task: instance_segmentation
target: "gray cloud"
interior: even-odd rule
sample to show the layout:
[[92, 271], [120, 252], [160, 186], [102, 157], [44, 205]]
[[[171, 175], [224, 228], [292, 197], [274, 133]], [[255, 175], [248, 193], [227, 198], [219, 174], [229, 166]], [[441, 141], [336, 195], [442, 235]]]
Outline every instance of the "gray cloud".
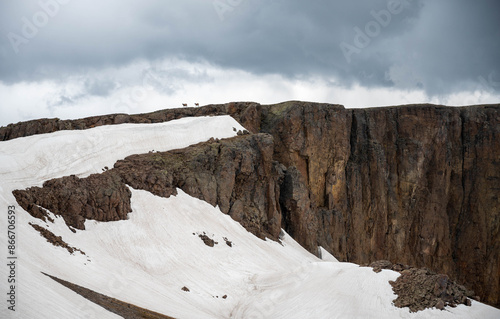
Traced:
[[74, 94], [70, 94], [67, 90], [63, 89], [47, 103], [49, 110], [53, 111], [54, 107], [65, 106], [71, 106], [83, 99], [92, 96], [106, 97], [111, 93], [118, 87], [117, 83], [107, 80], [99, 80], [88, 78], [83, 82], [82, 88], [82, 92]]
[[79, 95], [74, 97], [70, 97], [65, 95], [60, 95], [55, 100], [48, 103], [47, 104], [49, 111], [53, 112], [55, 107], [66, 106], [70, 106], [76, 104], [74, 103], [84, 97], [83, 95]]
[[207, 74], [206, 70], [200, 70], [196, 69], [192, 70], [188, 70], [184, 68], [167, 66], [157, 63], [153, 63], [151, 66], [143, 70], [142, 75], [142, 83], [145, 88], [150, 88], [162, 93], [171, 94], [182, 88], [182, 83], [189, 82], [196, 82], [194, 83], [202, 82], [206, 83], [212, 81], [212, 78]]
[[[235, 68], [258, 74], [276, 73], [292, 79], [311, 75], [325, 78], [336, 77], [344, 86], [357, 82], [367, 87], [378, 86], [414, 89], [423, 89], [432, 96], [480, 86], [500, 92], [500, 60], [500, 20], [497, 16], [500, 6], [496, 0], [471, 1], [461, 0], [434, 1], [426, 0], [401, 0], [401, 6], [394, 6], [391, 1], [369, 0], [346, 2], [319, 0], [304, 1], [294, 0], [249, 0], [133, 1], [70, 1], [66, 4], [59, 4], [56, 12], [43, 23], [43, 10], [38, 1], [3, 1], [0, 5], [0, 81], [7, 83], [48, 79], [60, 81], [82, 70], [124, 66], [138, 59], [153, 60], [171, 56], [190, 61], [204, 61], [226, 68]], [[187, 74], [171, 69], [156, 72], [166, 91], [179, 89], [168, 80], [179, 76], [192, 81], [211, 81], [204, 74]], [[106, 95], [116, 89], [116, 82], [88, 82], [87, 94]], [[217, 11], [213, 4], [220, 4], [227, 11]], [[40, 3], [48, 4], [63, 0], [41, 0]], [[398, 7], [397, 13], [391, 13], [390, 6]], [[37, 33], [30, 38], [25, 37], [27, 32]], [[13, 34], [23, 38], [22, 43]], [[346, 54], [346, 46], [352, 49]]]
[[100, 81], [96, 80], [87, 79], [85, 82], [85, 86], [86, 92], [90, 95], [102, 96], [106, 96], [116, 88], [117, 88], [117, 83], [114, 82], [109, 80]]

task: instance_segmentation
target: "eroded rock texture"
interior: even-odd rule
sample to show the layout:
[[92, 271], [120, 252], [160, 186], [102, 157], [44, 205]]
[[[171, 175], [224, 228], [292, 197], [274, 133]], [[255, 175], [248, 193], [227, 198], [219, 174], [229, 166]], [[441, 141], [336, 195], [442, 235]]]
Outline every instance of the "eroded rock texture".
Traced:
[[447, 274], [471, 288], [485, 301], [500, 306], [500, 106], [493, 106], [454, 108], [429, 105], [347, 110], [334, 106], [288, 102], [263, 108], [261, 130], [272, 134], [275, 138], [275, 159], [291, 169], [287, 172], [282, 190], [293, 189], [281, 195], [284, 218], [282, 226], [293, 234], [294, 238], [313, 253], [316, 245], [321, 245], [341, 260], [363, 263], [384, 259], [420, 267], [428, 267], [438, 272]]
[[277, 239], [279, 235], [281, 218], [279, 203], [279, 181], [283, 173], [273, 161], [273, 141], [272, 136], [265, 134], [257, 134], [234, 137], [235, 138], [198, 144], [184, 149], [160, 153], [134, 155], [116, 163], [113, 170], [119, 174], [127, 184], [134, 188], [147, 190], [157, 195], [166, 197], [175, 193], [177, 186], [190, 195], [206, 201], [214, 206], [218, 205], [222, 212], [228, 214], [235, 220], [241, 223], [246, 229], [262, 238], [266, 236], [273, 239]]
[[463, 286], [449, 280], [448, 276], [441, 274], [436, 274], [426, 269], [411, 268], [407, 270], [403, 270], [400, 277], [395, 281], [390, 281], [393, 290], [398, 297], [394, 300], [394, 305], [401, 308], [408, 307], [412, 313], [429, 308], [436, 308], [442, 310], [447, 306], [455, 307], [460, 304], [471, 306], [471, 300], [467, 298], [473, 298], [473, 292], [468, 290]]
[[4, 141], [21, 137], [53, 132], [63, 130], [82, 130], [104, 125], [110, 125], [126, 123], [158, 123], [187, 117], [204, 116], [231, 115], [249, 129], [253, 128], [249, 123], [252, 118], [255, 109], [259, 104], [251, 102], [240, 102], [215, 105], [208, 105], [196, 108], [177, 108], [161, 110], [149, 113], [137, 114], [130, 115], [126, 114], [114, 114], [95, 116], [73, 120], [61, 120], [57, 118], [49, 118], [28, 121], [11, 124], [4, 127], [0, 127], [0, 141]]
[[25, 190], [15, 190], [13, 193], [20, 206], [35, 217], [43, 219], [43, 216], [47, 216], [46, 210], [63, 217], [67, 225], [79, 229], [85, 229], [84, 223], [86, 219], [91, 219], [101, 221], [114, 221], [126, 219], [127, 214], [131, 211], [130, 202], [130, 192], [119, 176], [108, 171], [102, 174], [93, 174], [86, 178], [79, 178], [74, 175], [57, 179], [50, 180], [43, 183], [43, 187], [32, 187]]
[[[363, 109], [346, 109], [338, 105], [297, 102], [292, 101], [273, 105], [262, 105], [255, 103], [231, 103], [192, 109], [168, 110], [138, 115], [112, 115], [72, 121], [42, 120], [37, 124], [17, 124], [0, 129], [0, 138], [6, 139], [59, 129], [70, 129], [125, 122], [158, 122], [188, 116], [230, 114], [252, 133], [264, 132], [273, 135], [247, 135], [218, 142], [203, 143], [183, 150], [132, 156], [116, 164], [114, 169], [105, 172], [136, 188], [145, 189], [161, 196], [170, 196], [178, 186], [189, 194], [216, 205], [259, 237], [277, 238], [281, 226], [309, 251], [316, 253], [319, 244], [341, 260], [363, 264], [382, 259], [432, 269], [464, 284], [491, 305], [500, 305], [500, 105], [474, 106], [457, 108], [429, 105]], [[64, 211], [64, 203], [49, 204], [42, 197], [53, 193], [35, 189], [16, 197], [21, 205], [35, 216], [44, 216], [43, 207]], [[82, 212], [78, 216], [87, 216], [86, 204], [98, 195], [77, 191], [76, 207], [70, 207], [66, 222], [78, 228], [82, 221], [73, 212]], [[122, 218], [127, 206], [123, 204], [121, 213], [117, 212], [110, 199], [110, 215]], [[56, 190], [61, 199], [70, 200], [63, 190]]]
[[168, 152], [133, 155], [117, 162], [114, 168], [101, 174], [93, 174], [86, 178], [71, 176], [46, 181], [42, 187], [32, 187], [25, 190], [15, 190], [14, 194], [19, 204], [34, 217], [45, 218], [48, 209], [55, 214], [62, 216], [68, 225], [78, 229], [85, 229], [84, 220], [112, 221], [126, 219], [130, 210], [130, 192], [126, 185], [149, 191], [158, 196], [167, 197], [177, 192], [175, 188], [180, 188], [187, 193], [220, 208], [224, 212], [240, 223], [249, 231], [261, 238], [267, 237], [277, 240], [280, 232], [279, 182], [283, 174], [278, 165], [273, 162], [273, 140], [269, 134], [254, 134], [223, 140], [215, 140]]

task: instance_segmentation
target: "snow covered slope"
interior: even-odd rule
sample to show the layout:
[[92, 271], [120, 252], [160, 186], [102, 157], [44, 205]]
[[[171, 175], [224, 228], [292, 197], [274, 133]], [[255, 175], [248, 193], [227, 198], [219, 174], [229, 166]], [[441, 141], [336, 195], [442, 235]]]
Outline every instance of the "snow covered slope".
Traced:
[[[45, 222], [31, 217], [18, 206], [11, 191], [42, 184], [44, 180], [74, 174], [81, 177], [100, 172], [105, 166], [112, 167], [115, 161], [132, 154], [181, 148], [214, 137], [221, 138], [234, 136], [242, 127], [229, 116], [216, 117], [187, 118], [159, 124], [126, 124], [100, 127], [83, 131], [63, 131], [0, 142], [0, 206], [5, 212], [0, 220], [2, 263], [7, 262], [7, 206], [16, 205], [17, 262], [16, 267], [16, 313], [8, 311], [6, 301], [2, 302], [0, 318], [119, 318], [42, 274], [46, 273], [129, 303], [177, 318], [500, 318], [500, 310], [473, 301], [472, 307], [460, 306], [442, 311], [432, 309], [416, 313], [394, 307], [391, 303], [395, 297], [388, 281], [397, 279], [398, 273], [384, 270], [380, 273], [348, 263], [340, 263], [323, 251], [324, 260], [320, 260], [306, 251], [284, 232], [281, 243], [260, 240], [218, 209], [179, 190], [177, 196], [162, 198], [145, 191], [131, 189], [132, 212], [127, 220], [112, 222], [86, 221], [86, 230], [72, 233], [61, 218], [53, 216], [55, 223]], [[66, 249], [51, 245], [30, 226], [29, 222], [45, 227], [69, 244], [84, 251], [86, 255], [76, 252], [71, 255]], [[213, 247], [207, 246], [199, 235], [205, 235], [217, 242]], [[0, 269], [0, 280], [5, 282], [9, 269], [3, 265]]]

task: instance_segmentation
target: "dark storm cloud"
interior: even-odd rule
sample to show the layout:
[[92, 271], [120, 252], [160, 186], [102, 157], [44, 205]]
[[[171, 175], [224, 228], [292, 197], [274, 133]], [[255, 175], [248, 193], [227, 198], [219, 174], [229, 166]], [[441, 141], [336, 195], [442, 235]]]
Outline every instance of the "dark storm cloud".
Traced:
[[[342, 85], [349, 85], [355, 81], [365, 86], [381, 86], [413, 89], [422, 88], [432, 94], [443, 94], [476, 86], [492, 90], [500, 90], [500, 20], [497, 16], [500, 11], [498, 0], [484, 1], [449, 0], [445, 1], [403, 0], [379, 1], [269, 0], [113, 1], [99, 2], [95, 1], [41, 0], [37, 1], [3, 1], [0, 5], [0, 58], [0, 80], [6, 83], [46, 79], [64, 80], [66, 76], [91, 68], [119, 67], [138, 59], [154, 60], [166, 57], [175, 57], [191, 61], [205, 61], [226, 68], [237, 68], [257, 74], [276, 73], [291, 78], [311, 75], [338, 79]], [[89, 87], [96, 94], [107, 94], [113, 87]], [[204, 76], [192, 81], [205, 81]], [[47, 12], [47, 20], [43, 20], [43, 12]]]

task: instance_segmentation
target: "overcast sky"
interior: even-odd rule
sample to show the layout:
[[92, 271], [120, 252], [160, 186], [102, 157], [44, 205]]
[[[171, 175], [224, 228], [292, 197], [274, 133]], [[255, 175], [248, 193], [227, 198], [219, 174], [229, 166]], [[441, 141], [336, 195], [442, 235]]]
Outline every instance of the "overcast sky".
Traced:
[[500, 0], [360, 0], [356, 1], [296, 0], [145, 0], [141, 1], [123, 0], [91, 1], [64, 0], [0, 1], [0, 125], [42, 117], [77, 118], [96, 114], [146, 112], [164, 108], [179, 107], [184, 103], [201, 105], [234, 101], [253, 101], [265, 104], [291, 100], [303, 100], [344, 104], [347, 108], [430, 102], [439, 104], [458, 105], [500, 103]]

